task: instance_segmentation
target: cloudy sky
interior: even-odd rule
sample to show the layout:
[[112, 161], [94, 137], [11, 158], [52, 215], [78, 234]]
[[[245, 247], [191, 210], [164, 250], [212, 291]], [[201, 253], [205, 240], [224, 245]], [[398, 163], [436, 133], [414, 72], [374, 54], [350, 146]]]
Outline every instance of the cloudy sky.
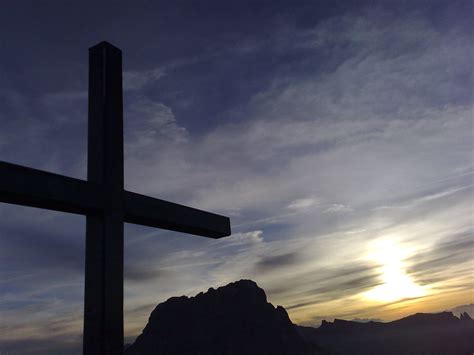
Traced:
[[[294, 323], [319, 326], [321, 319], [345, 318], [395, 319], [416, 312], [434, 312], [473, 302], [474, 279], [473, 198], [473, 92], [472, 5], [470, 1], [226, 1], [166, 1], [102, 2], [92, 5], [70, 1], [6, 1], [0, 14], [0, 160], [86, 179], [87, 81], [88, 47], [105, 39], [124, 50], [125, 185], [129, 190], [231, 216], [233, 236], [220, 241], [125, 224], [125, 329], [128, 340], [139, 334], [154, 306], [172, 296], [196, 293], [243, 278], [253, 279], [266, 290], [269, 301], [285, 306]], [[0, 352], [18, 354], [80, 353], [84, 278], [85, 217], [0, 204]]]

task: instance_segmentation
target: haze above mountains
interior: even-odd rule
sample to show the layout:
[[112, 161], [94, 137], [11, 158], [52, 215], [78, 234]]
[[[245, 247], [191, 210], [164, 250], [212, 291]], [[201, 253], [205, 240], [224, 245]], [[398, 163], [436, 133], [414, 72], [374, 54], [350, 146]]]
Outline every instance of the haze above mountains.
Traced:
[[418, 313], [399, 320], [386, 323], [362, 320], [357, 321], [335, 320], [331, 322], [324, 321], [319, 328], [298, 326], [292, 323], [285, 309], [280, 306], [275, 307], [267, 301], [266, 294], [253, 280], [241, 280], [216, 289], [211, 288], [205, 293], [200, 293], [194, 297], [173, 297], [158, 305], [150, 315], [148, 323], [133, 344], [126, 346], [125, 355], [164, 354], [270, 354], [274, 355], [325, 354], [470, 354], [474, 353], [474, 322], [469, 314], [473, 305], [458, 306], [450, 312], [431, 314]]

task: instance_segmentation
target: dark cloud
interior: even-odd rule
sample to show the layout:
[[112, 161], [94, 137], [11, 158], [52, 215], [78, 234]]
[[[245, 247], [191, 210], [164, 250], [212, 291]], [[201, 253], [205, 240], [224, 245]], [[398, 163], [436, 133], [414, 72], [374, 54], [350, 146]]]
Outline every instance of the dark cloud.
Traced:
[[472, 271], [472, 265], [474, 258], [474, 236], [473, 231], [469, 230], [443, 238], [430, 249], [415, 255], [408, 260], [413, 265], [408, 269], [408, 273], [412, 275], [421, 282], [426, 284], [451, 278], [462, 276], [458, 270], [453, 274], [449, 274], [449, 269], [455, 266], [459, 266], [466, 264], [467, 271]]
[[307, 297], [310, 301], [290, 305], [286, 307], [289, 310], [321, 303], [328, 301], [352, 296], [381, 284], [381, 282], [378, 275], [368, 275], [356, 278], [338, 282], [339, 281], [320, 283], [320, 286], [316, 287], [302, 293], [302, 295]]
[[288, 266], [296, 264], [300, 260], [301, 256], [299, 252], [288, 253], [279, 255], [263, 257], [256, 265], [256, 272], [266, 272], [274, 270], [279, 268]]
[[2, 234], [1, 242], [3, 246], [0, 256], [2, 262], [10, 268], [28, 269], [32, 271], [45, 270], [54, 270], [55, 273], [59, 272], [63, 274], [72, 273], [82, 274], [84, 269], [85, 247], [85, 240], [83, 228], [77, 226], [75, 222], [67, 218], [62, 219], [51, 221], [57, 225], [53, 228], [44, 228], [40, 225], [30, 225], [26, 221], [24, 227], [20, 225], [14, 226], [4, 225], [0, 226], [1, 236]]
[[132, 282], [136, 283], [145, 282], [150, 282], [160, 278], [167, 277], [171, 275], [170, 271], [162, 269], [155, 269], [154, 263], [145, 263], [136, 261], [138, 262], [132, 262], [125, 266], [124, 272], [124, 276], [125, 282]]
[[339, 281], [328, 282], [326, 285], [322, 285], [312, 289], [306, 293], [316, 296], [314, 298], [320, 301], [322, 300], [335, 299], [340, 297], [358, 293], [378, 285], [382, 283], [380, 280], [379, 275], [375, 273], [367, 275], [343, 280]]
[[351, 265], [346, 265], [339, 268], [323, 268], [315, 270], [309, 270], [302, 273], [294, 274], [291, 278], [287, 276], [281, 279], [279, 285], [268, 288], [268, 293], [275, 297], [281, 297], [299, 299], [304, 299], [305, 301], [292, 304], [286, 306], [287, 309], [294, 309], [335, 299], [348, 297], [381, 284], [380, 276], [376, 265], [355, 264]]

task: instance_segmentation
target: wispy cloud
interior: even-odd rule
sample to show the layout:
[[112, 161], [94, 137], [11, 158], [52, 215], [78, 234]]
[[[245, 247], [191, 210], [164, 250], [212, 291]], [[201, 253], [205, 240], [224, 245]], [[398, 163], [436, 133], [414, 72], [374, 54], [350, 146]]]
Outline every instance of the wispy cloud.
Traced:
[[123, 74], [123, 86], [124, 90], [138, 90], [142, 89], [147, 85], [155, 82], [161, 78], [166, 75], [166, 68], [159, 67], [154, 69], [145, 71], [125, 71]]

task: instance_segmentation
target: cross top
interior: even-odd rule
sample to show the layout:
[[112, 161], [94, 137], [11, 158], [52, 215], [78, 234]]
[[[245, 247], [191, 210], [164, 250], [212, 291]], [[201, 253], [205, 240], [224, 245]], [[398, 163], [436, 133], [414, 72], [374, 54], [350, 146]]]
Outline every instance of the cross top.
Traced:
[[229, 218], [211, 213], [142, 195], [124, 190], [123, 149], [122, 51], [106, 41], [89, 48], [88, 164], [87, 181], [81, 180], [0, 161], [0, 202], [22, 205], [78, 214], [86, 215], [86, 251], [83, 355], [123, 355], [123, 223], [126, 222], [214, 238], [221, 238], [231, 234]]

